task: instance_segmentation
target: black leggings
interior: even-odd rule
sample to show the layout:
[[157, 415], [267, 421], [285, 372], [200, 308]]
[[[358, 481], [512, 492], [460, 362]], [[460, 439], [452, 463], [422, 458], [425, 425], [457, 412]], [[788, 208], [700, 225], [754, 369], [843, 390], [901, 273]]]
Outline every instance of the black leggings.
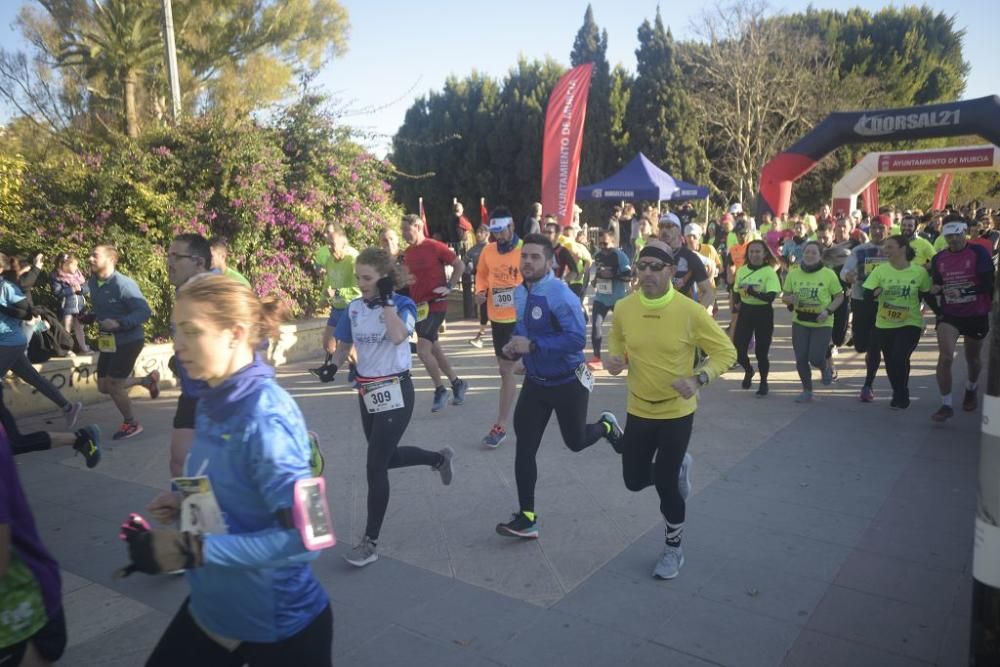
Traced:
[[180, 664], [186, 667], [280, 667], [287, 665], [301, 665], [307, 667], [328, 667], [332, 665], [332, 647], [334, 631], [333, 612], [329, 605], [308, 625], [296, 634], [281, 641], [270, 643], [243, 642], [233, 651], [229, 651], [210, 637], [199, 627], [189, 613], [189, 598], [183, 604], [160, 639], [146, 663], [146, 667], [175, 667]]
[[551, 414], [555, 411], [563, 441], [570, 450], [579, 452], [593, 444], [604, 435], [604, 427], [599, 424], [590, 424], [586, 422], [590, 392], [575, 379], [563, 385], [545, 387], [526, 377], [515, 407], [513, 421], [516, 440], [515, 472], [520, 510], [534, 512], [534, 494], [537, 477], [536, 455]]
[[755, 339], [755, 355], [761, 380], [767, 380], [769, 369], [769, 350], [772, 342], [774, 326], [774, 310], [772, 304], [758, 305], [742, 303], [740, 307], [734, 334], [734, 342], [737, 352], [737, 362], [748, 372], [751, 366], [748, 351], [751, 338]]
[[593, 303], [593, 316], [591, 324], [591, 336], [594, 356], [600, 359], [603, 336], [602, 328], [606, 317], [609, 312], [613, 311], [614, 305], [607, 305], [595, 300]]
[[24, 434], [20, 432], [12, 413], [8, 410], [3, 401], [3, 389], [0, 385], [0, 424], [6, 432], [11, 446], [12, 454], [17, 455], [32, 452], [43, 451], [51, 449], [52, 441], [48, 432], [41, 431]]
[[397, 446], [411, 418], [414, 404], [414, 389], [412, 380], [408, 374], [400, 379], [404, 405], [399, 409], [372, 414], [368, 412], [360, 392], [359, 397], [363, 429], [368, 443], [366, 472], [368, 486], [367, 507], [368, 515], [365, 534], [373, 541], [377, 541], [389, 501], [390, 489], [388, 474], [389, 469], [422, 465], [435, 466], [443, 461], [440, 454], [412, 446]]
[[660, 501], [660, 510], [666, 521], [674, 527], [684, 524], [685, 517], [685, 502], [678, 488], [679, 473], [692, 431], [694, 413], [686, 416], [672, 419], [650, 419], [628, 414], [622, 445], [622, 461], [624, 484], [629, 491], [638, 492], [651, 485], [655, 485]]
[[833, 347], [840, 347], [844, 345], [850, 318], [850, 301], [845, 297], [836, 310], [833, 311], [834, 320], [832, 334], [832, 341], [826, 357], [830, 358]]
[[903, 326], [898, 328], [884, 329], [877, 329], [878, 340], [885, 362], [886, 370], [892, 389], [894, 400], [908, 404], [909, 398], [908, 382], [910, 373], [910, 358], [917, 346], [922, 330], [919, 326]]

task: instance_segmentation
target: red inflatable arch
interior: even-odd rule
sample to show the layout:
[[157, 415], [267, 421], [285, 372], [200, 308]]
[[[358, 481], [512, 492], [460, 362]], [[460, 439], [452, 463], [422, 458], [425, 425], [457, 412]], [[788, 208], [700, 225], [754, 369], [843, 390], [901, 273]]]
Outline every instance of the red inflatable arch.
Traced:
[[1000, 145], [1000, 97], [995, 95], [971, 100], [906, 108], [856, 112], [839, 112], [831, 114], [795, 144], [769, 161], [762, 169], [757, 204], [758, 220], [765, 211], [777, 216], [788, 212], [793, 183], [811, 170], [828, 154], [842, 145], [880, 141], [893, 141], [971, 135], [977, 135], [996, 145]]

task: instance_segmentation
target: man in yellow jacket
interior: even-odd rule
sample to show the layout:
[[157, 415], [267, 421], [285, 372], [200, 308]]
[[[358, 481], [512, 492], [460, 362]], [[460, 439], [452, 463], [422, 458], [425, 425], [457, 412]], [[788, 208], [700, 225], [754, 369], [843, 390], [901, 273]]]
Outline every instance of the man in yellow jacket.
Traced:
[[[609, 343], [610, 356], [604, 366], [614, 376], [628, 368], [627, 420], [620, 446], [625, 486], [634, 493], [655, 484], [666, 525], [666, 546], [654, 569], [654, 578], [669, 579], [675, 578], [684, 562], [681, 539], [685, 518], [685, 501], [690, 491], [690, 457], [687, 453], [697, 402], [698, 389], [716, 378], [734, 363], [737, 355], [733, 344], [702, 306], [674, 289], [671, 282], [676, 268], [669, 246], [659, 241], [650, 241], [640, 253], [636, 265], [639, 290], [618, 302]], [[698, 348], [708, 356], [699, 367], [693, 367]]]

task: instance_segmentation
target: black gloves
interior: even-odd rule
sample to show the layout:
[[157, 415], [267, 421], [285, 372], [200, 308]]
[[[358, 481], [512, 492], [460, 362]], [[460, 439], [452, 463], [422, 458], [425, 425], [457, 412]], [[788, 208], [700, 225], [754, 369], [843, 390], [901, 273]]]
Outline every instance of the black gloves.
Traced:
[[390, 276], [384, 276], [377, 281], [376, 286], [379, 294], [379, 298], [383, 305], [391, 305], [394, 288], [395, 287], [393, 278]]
[[332, 355], [328, 354], [324, 363], [324, 364], [319, 367], [309, 369], [309, 372], [315, 375], [321, 382], [326, 383], [333, 382], [338, 369], [337, 365], [332, 363]]
[[124, 577], [136, 572], [154, 574], [198, 567], [202, 565], [202, 539], [200, 535], [169, 529], [151, 529], [149, 525], [140, 515], [132, 513], [121, 526], [119, 537], [127, 543], [131, 563], [119, 572]]

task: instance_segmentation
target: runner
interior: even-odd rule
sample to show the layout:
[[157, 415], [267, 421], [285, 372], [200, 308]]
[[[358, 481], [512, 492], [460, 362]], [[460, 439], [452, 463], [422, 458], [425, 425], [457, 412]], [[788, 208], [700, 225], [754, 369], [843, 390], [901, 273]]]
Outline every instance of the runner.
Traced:
[[396, 276], [391, 258], [384, 250], [369, 248], [360, 253], [355, 264], [361, 297], [351, 302], [335, 333], [339, 345], [333, 359], [334, 371], [346, 360], [351, 349], [356, 348], [358, 361], [359, 403], [363, 428], [367, 442], [367, 521], [364, 537], [345, 558], [351, 565], [362, 567], [378, 559], [377, 545], [390, 494], [388, 470], [398, 468], [425, 465], [437, 471], [445, 485], [451, 484], [453, 451], [449, 446], [434, 452], [410, 446], [398, 446], [412, 416], [415, 396], [410, 372], [411, 362], [408, 340], [416, 324], [417, 308], [411, 299], [394, 292]]
[[594, 280], [595, 294], [593, 300], [593, 315], [591, 323], [591, 337], [593, 349], [593, 356], [587, 366], [592, 370], [602, 370], [601, 347], [603, 336], [602, 328], [608, 313], [614, 310], [615, 303], [626, 295], [631, 276], [631, 265], [625, 253], [616, 246], [615, 236], [607, 230], [602, 230], [599, 234], [599, 250], [595, 257], [596, 275]]
[[[822, 248], [822, 260], [825, 266], [833, 270], [841, 282], [841, 286], [845, 293], [850, 289], [850, 284], [840, 278], [842, 268], [850, 254], [850, 248], [849, 241], [836, 242], [836, 228], [829, 223], [822, 223], [817, 231], [817, 240]], [[833, 312], [834, 320], [831, 336], [831, 342], [827, 352], [827, 363], [834, 382], [839, 378], [833, 359], [838, 353], [838, 349], [846, 343], [850, 317], [849, 304], [849, 299], [845, 298]]]
[[926, 269], [929, 268], [931, 261], [935, 254], [933, 244], [926, 239], [916, 234], [917, 228], [917, 219], [912, 213], [906, 212], [903, 216], [900, 222], [900, 233], [914, 250], [915, 256], [914, 261], [920, 266]]
[[749, 241], [746, 253], [747, 263], [736, 272], [733, 293], [738, 315], [733, 337], [738, 361], [745, 371], [742, 388], [750, 390], [755, 372], [749, 358], [750, 340], [755, 339], [754, 351], [758, 364], [760, 378], [757, 396], [768, 395], [769, 351], [773, 336], [774, 325], [773, 302], [781, 291], [780, 281], [774, 267], [777, 261], [770, 252], [766, 243], [761, 240]]
[[517, 363], [504, 355], [503, 350], [513, 334], [517, 318], [514, 302], [515, 289], [522, 281], [520, 272], [521, 256], [521, 241], [514, 232], [512, 215], [506, 207], [498, 207], [491, 212], [488, 227], [495, 239], [483, 249], [477, 266], [476, 283], [476, 304], [486, 304], [492, 332], [492, 341], [501, 381], [497, 419], [482, 442], [486, 447], [497, 448], [506, 438], [506, 425], [510, 418], [517, 389], [514, 374]]
[[937, 322], [937, 337], [939, 352], [936, 374], [943, 405], [931, 416], [934, 421], [943, 422], [954, 415], [952, 403], [952, 366], [959, 337], [963, 338], [967, 372], [967, 380], [962, 406], [964, 411], [973, 412], [978, 406], [977, 394], [978, 380], [982, 368], [981, 353], [983, 342], [988, 332], [994, 285], [994, 265], [991, 257], [982, 246], [968, 242], [968, 226], [960, 219], [951, 218], [944, 224], [942, 236], [947, 240], [948, 248], [935, 255], [931, 263], [932, 291], [940, 300], [940, 311]]
[[783, 267], [786, 273], [793, 267], [801, 263], [805, 246], [808, 241], [808, 233], [805, 222], [799, 220], [794, 220], [791, 225], [791, 236], [784, 239], [782, 245], [782, 253]]
[[861, 402], [873, 402], [875, 397], [873, 386], [881, 361], [881, 351], [878, 344], [875, 327], [877, 310], [877, 304], [864, 298], [864, 282], [877, 265], [885, 261], [883, 246], [886, 235], [886, 227], [882, 218], [873, 218], [869, 228], [870, 241], [855, 247], [845, 261], [840, 273], [841, 280], [851, 285], [852, 338], [854, 347], [857, 352], [865, 354], [866, 375], [859, 397]]
[[703, 231], [700, 225], [696, 223], [688, 223], [684, 229], [684, 236], [687, 246], [693, 251], [697, 253], [701, 256], [706, 268], [709, 279], [715, 287], [719, 277], [723, 271], [723, 261], [714, 247], [707, 243], [703, 242]]
[[[358, 251], [349, 245], [345, 230], [337, 223], [329, 223], [325, 226], [324, 235], [327, 244], [319, 248], [314, 258], [314, 263], [324, 277], [325, 294], [331, 308], [323, 336], [323, 346], [326, 353], [331, 355], [335, 350], [334, 331], [340, 318], [344, 315], [348, 303], [359, 296], [354, 267]], [[353, 369], [348, 379], [349, 382], [353, 380]], [[355, 360], [351, 358], [349, 362], [352, 367]]]
[[674, 259], [673, 283], [680, 293], [698, 301], [709, 311], [714, 307], [715, 293], [705, 267], [698, 254], [686, 247], [681, 233], [680, 220], [672, 213], [666, 213], [659, 218], [658, 239], [667, 244]]
[[211, 259], [210, 268], [220, 274], [236, 280], [248, 287], [252, 287], [249, 281], [244, 275], [228, 264], [228, 246], [226, 240], [220, 237], [215, 237], [210, 240]]
[[[635, 493], [655, 484], [665, 525], [665, 548], [653, 571], [653, 576], [664, 579], [675, 578], [684, 562], [681, 539], [685, 521], [685, 502], [690, 492], [691, 457], [687, 453], [696, 407], [698, 390], [730, 367], [737, 356], [732, 344], [705, 309], [678, 293], [672, 284], [676, 261], [667, 244], [651, 240], [642, 251], [636, 264], [640, 289], [619, 302], [613, 322], [606, 369], [616, 376], [628, 367], [627, 421], [620, 443], [624, 484]], [[701, 367], [693, 368], [692, 361], [698, 348], [708, 355]], [[605, 419], [612, 422], [612, 415], [605, 413]]]
[[[25, 352], [28, 342], [24, 324], [37, 321], [34, 309], [30, 306], [26, 297], [15, 283], [0, 275], [0, 382], [9, 370], [37, 390], [60, 408], [68, 428], [72, 428], [76, 422], [83, 406], [81, 402], [70, 402], [63, 395], [50, 381], [40, 375], [28, 359]], [[0, 265], [6, 265], [6, 256], [0, 253]]]
[[[456, 375], [438, 340], [440, 329], [445, 320], [448, 296], [460, 282], [465, 266], [461, 258], [445, 244], [425, 237], [423, 231], [423, 222], [419, 216], [410, 213], [402, 219], [402, 235], [409, 245], [403, 254], [405, 265], [413, 280], [409, 286], [410, 296], [416, 304], [417, 318], [415, 330], [417, 334], [417, 353], [435, 386], [431, 412], [437, 412], [444, 408], [448, 401], [448, 391], [442, 380], [442, 374], [448, 378], [451, 384], [453, 405], [463, 405], [468, 387], [467, 383]], [[446, 277], [445, 268], [449, 264], [453, 270], [450, 280]]]
[[67, 643], [66, 625], [61, 598], [61, 578], [58, 564], [43, 544], [17, 473], [17, 469], [6, 434], [0, 428], [0, 593], [0, 665], [34, 667], [52, 664], [61, 658]]
[[133, 386], [140, 385], [146, 388], [153, 399], [159, 397], [159, 372], [155, 370], [143, 378], [131, 377], [135, 363], [144, 346], [143, 324], [152, 315], [148, 304], [134, 281], [116, 270], [118, 251], [110, 245], [97, 245], [90, 255], [91, 275], [88, 283], [92, 301], [92, 315], [99, 328], [99, 354], [97, 366], [97, 388], [100, 393], [110, 395], [124, 421], [112, 438], [117, 440], [130, 438], [142, 432], [142, 426], [135, 420], [128, 391]]
[[822, 370], [822, 384], [829, 385], [833, 380], [832, 371], [825, 360], [832, 333], [833, 322], [832, 313], [845, 297], [838, 276], [822, 263], [822, 249], [817, 241], [809, 241], [804, 245], [801, 264], [790, 269], [783, 286], [783, 301], [794, 314], [792, 328], [792, 339], [797, 371], [802, 385], [802, 392], [794, 399], [800, 403], [813, 401], [813, 387], [811, 366]]
[[[466, 256], [466, 272], [474, 278], [477, 271], [479, 259], [483, 250], [490, 241], [490, 235], [488, 224], [481, 224], [476, 230], [476, 243], [469, 251]], [[469, 340], [469, 344], [479, 349], [483, 348], [482, 337], [489, 324], [487, 303], [478, 304], [479, 320], [479, 328], [475, 336]], [[539, 211], [540, 216], [540, 204], [538, 204]]]
[[173, 318], [175, 352], [192, 378], [209, 385], [198, 402], [194, 443], [185, 464], [186, 477], [173, 480], [178, 488], [198, 488], [197, 500], [172, 491], [158, 495], [146, 509], [163, 525], [180, 519], [181, 528], [151, 528], [136, 514], [121, 526], [132, 563], [122, 573], [160, 574], [184, 568], [191, 591], [145, 663], [150, 667], [229, 665], [330, 665], [334, 617], [326, 594], [308, 565], [320, 552], [308, 550], [293, 518], [297, 481], [310, 479], [310, 443], [299, 406], [274, 379], [274, 370], [257, 353], [259, 342], [277, 330], [283, 310], [278, 301], [261, 301], [251, 290], [233, 279], [213, 274], [187, 283], [178, 292]]
[[548, 215], [542, 230], [554, 248], [555, 256], [553, 270], [555, 276], [560, 279], [565, 279], [570, 273], [574, 271], [577, 264], [577, 260], [570, 249], [560, 242], [560, 237], [561, 227], [554, 216]]
[[909, 388], [910, 358], [918, 343], [923, 327], [920, 302], [931, 291], [931, 281], [927, 271], [914, 260], [916, 253], [908, 236], [901, 234], [887, 239], [884, 245], [887, 261], [878, 265], [866, 279], [863, 286], [867, 300], [878, 299], [878, 310], [876, 318], [877, 335], [893, 393], [890, 407], [894, 409], [907, 409], [910, 404]]
[[27, 453], [47, 450], [64, 447], [71, 447], [78, 453], [83, 455], [87, 468], [95, 468], [101, 460], [100, 431], [96, 424], [89, 424], [73, 432], [63, 432], [41, 431], [26, 433], [20, 431], [13, 415], [3, 402], [3, 383], [0, 383], [0, 425], [7, 435], [12, 452], [16, 456]]
[[519, 510], [509, 522], [496, 525], [497, 534], [511, 537], [538, 538], [538, 531], [534, 492], [537, 479], [536, 457], [545, 429], [554, 410], [564, 443], [571, 451], [580, 452], [604, 437], [614, 446], [622, 433], [611, 413], [603, 413], [600, 420], [592, 425], [586, 422], [590, 393], [593, 387], [593, 377], [584, 365], [585, 327], [584, 318], [575, 294], [552, 274], [555, 250], [545, 236], [528, 235], [520, 252], [520, 269], [525, 282], [515, 289], [516, 325], [512, 335], [500, 352], [509, 360], [521, 359], [525, 368], [525, 378], [513, 418], [516, 439], [515, 474], [518, 491]]

